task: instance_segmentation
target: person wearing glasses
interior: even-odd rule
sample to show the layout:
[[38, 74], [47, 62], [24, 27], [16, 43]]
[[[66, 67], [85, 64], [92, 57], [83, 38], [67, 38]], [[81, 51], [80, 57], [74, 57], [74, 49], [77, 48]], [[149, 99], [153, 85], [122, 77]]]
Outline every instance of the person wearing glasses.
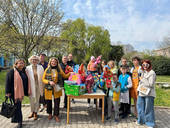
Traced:
[[149, 128], [153, 128], [155, 126], [155, 122], [154, 105], [154, 100], [156, 96], [155, 85], [156, 78], [156, 74], [152, 69], [151, 61], [149, 60], [143, 60], [142, 65], [142, 67], [143, 73], [141, 74], [140, 81], [138, 88], [138, 92], [137, 107], [138, 117], [137, 124], [140, 125], [144, 124], [148, 126]]

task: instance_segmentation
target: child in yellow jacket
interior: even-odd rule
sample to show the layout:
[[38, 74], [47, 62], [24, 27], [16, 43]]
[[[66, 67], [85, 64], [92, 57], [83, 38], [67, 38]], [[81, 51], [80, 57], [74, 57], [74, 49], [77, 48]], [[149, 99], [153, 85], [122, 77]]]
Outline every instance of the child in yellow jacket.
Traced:
[[118, 107], [119, 102], [120, 90], [120, 82], [119, 84], [117, 74], [113, 74], [113, 81], [112, 79], [111, 84], [109, 90], [109, 95], [107, 99], [108, 105], [108, 115], [106, 119], [106, 120], [110, 120], [111, 118], [112, 106], [112, 102], [114, 106], [114, 112], [115, 110], [114, 116], [115, 122], [118, 122], [119, 120], [119, 105]]

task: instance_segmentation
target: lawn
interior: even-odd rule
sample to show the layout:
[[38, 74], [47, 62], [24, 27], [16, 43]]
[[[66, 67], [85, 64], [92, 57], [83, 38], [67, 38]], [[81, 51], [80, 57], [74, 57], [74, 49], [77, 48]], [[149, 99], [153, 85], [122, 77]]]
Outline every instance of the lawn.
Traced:
[[[167, 89], [161, 88], [157, 86], [156, 87], [156, 94], [155, 105], [158, 106], [165, 106], [170, 107], [170, 89]], [[1, 73], [0, 71], [0, 89], [1, 87], [0, 92], [0, 102], [1, 104], [3, 100], [4, 102], [5, 90], [5, 83], [6, 71], [2, 71]], [[170, 76], [157, 76], [157, 82], [170, 82]], [[28, 97], [25, 97], [23, 103], [24, 104], [28, 104], [29, 102], [29, 101]]]

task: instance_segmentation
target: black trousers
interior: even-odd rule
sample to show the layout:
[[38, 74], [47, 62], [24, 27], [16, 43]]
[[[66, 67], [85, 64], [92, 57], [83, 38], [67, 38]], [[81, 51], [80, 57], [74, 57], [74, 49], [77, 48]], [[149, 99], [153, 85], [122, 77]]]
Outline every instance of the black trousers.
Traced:
[[[55, 116], [59, 116], [59, 110], [60, 102], [60, 98], [56, 98], [55, 100], [54, 98], [54, 114], [53, 115]], [[52, 100], [46, 100], [47, 106], [47, 112], [48, 114], [52, 114]]]
[[47, 105], [46, 104], [45, 96], [43, 95], [44, 96], [40, 96], [39, 103], [44, 105], [43, 106]]
[[[98, 103], [97, 102], [97, 99], [94, 99], [94, 104]], [[91, 100], [89, 99], [87, 100], [90, 105]]]
[[[21, 112], [22, 108], [21, 110], [22, 105], [21, 101], [17, 100], [16, 104], [15, 101], [14, 103], [16, 106], [16, 110], [14, 114], [14, 115], [11, 120], [12, 123], [22, 123], [23, 119], [22, 110]], [[14, 99], [12, 100], [14, 101]]]
[[120, 110], [122, 111], [122, 115], [128, 116], [126, 115], [128, 115], [129, 105], [128, 103], [120, 103]]
[[64, 102], [64, 107], [67, 108], [67, 95], [65, 93]]

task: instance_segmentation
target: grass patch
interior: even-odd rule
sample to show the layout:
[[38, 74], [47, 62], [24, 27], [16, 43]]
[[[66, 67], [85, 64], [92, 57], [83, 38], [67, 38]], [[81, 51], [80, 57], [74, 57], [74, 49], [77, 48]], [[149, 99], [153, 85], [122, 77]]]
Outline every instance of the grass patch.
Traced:
[[170, 97], [169, 99], [170, 95], [170, 89], [166, 89], [156, 86], [156, 95], [155, 102], [155, 106], [166, 106], [170, 107]]
[[156, 82], [170, 82], [170, 76], [164, 76], [160, 75], [162, 76], [157, 75]]

